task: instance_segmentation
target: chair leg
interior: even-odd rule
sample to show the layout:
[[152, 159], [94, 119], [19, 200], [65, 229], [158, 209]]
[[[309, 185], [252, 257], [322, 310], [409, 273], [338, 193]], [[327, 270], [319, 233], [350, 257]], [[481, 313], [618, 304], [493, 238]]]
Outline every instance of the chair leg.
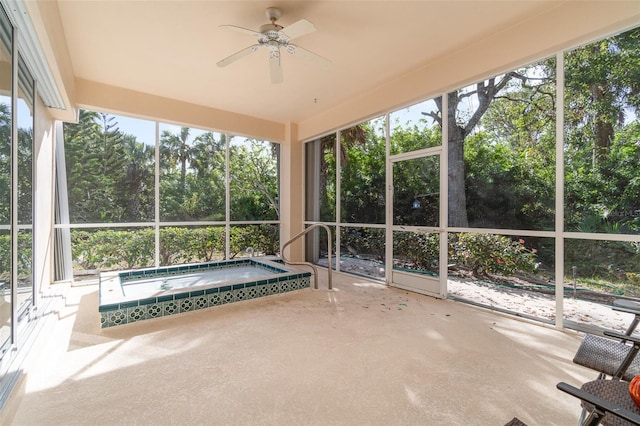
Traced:
[[628, 328], [625, 332], [625, 335], [629, 335], [628, 336], [632, 335], [635, 330], [635, 329], [640, 321], [640, 317], [637, 315], [635, 315], [634, 318]]
[[586, 419], [588, 413], [586, 409], [584, 408], [582, 408], [578, 423], [579, 426], [582, 426], [584, 423]]
[[579, 426], [595, 426], [600, 424], [604, 417], [605, 413], [596, 407], [583, 422], [583, 414], [586, 414], [586, 410], [583, 409], [582, 414], [580, 420]]

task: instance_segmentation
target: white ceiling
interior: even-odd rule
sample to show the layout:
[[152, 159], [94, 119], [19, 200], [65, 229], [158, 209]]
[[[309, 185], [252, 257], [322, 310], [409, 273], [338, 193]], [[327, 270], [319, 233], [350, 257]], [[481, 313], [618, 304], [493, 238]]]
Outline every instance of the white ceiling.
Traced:
[[[142, 1], [90, 0], [80, 1], [58, 0], [58, 7], [75, 77], [173, 99], [279, 122], [299, 122], [402, 75], [447, 53], [481, 40], [506, 27], [517, 26], [519, 21], [558, 5], [557, 1], [530, 0], [506, 1], [267, 1], [208, 1], [200, 0]], [[257, 30], [263, 24], [268, 23], [264, 10], [271, 6], [281, 8], [282, 16], [278, 23], [285, 26], [305, 17], [316, 26], [317, 32], [295, 39], [294, 43], [330, 59], [333, 64], [329, 69], [320, 68], [299, 57], [283, 54], [284, 84], [271, 84], [266, 50], [260, 50], [225, 68], [216, 67], [217, 61], [256, 42], [252, 36], [218, 28], [225, 23]]]

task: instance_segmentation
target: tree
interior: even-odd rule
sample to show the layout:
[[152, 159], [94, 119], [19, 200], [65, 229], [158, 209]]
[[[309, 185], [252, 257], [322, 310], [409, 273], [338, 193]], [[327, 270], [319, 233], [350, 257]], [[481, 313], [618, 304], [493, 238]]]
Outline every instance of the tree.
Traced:
[[124, 146], [126, 162], [126, 172], [127, 192], [129, 196], [126, 199], [126, 214], [129, 221], [152, 221], [154, 213], [154, 148], [138, 141], [134, 135], [124, 135]]
[[224, 220], [224, 214], [226, 194], [225, 158], [226, 154], [226, 143], [223, 135], [207, 132], [197, 135], [190, 143], [187, 136], [192, 132], [189, 128], [182, 128], [179, 135], [164, 131], [161, 139], [160, 154], [161, 158], [160, 169], [160, 207], [162, 220]]
[[566, 125], [565, 148], [566, 228], [588, 232], [633, 232], [638, 226], [634, 211], [640, 209], [640, 203], [632, 188], [637, 188], [638, 165], [637, 148], [637, 117], [640, 105], [640, 27], [565, 53], [566, 80], [565, 85], [565, 119]]
[[591, 156], [592, 166], [597, 167], [608, 154], [617, 128], [624, 124], [625, 119], [631, 113], [637, 114], [640, 103], [640, 27], [569, 52], [565, 56], [565, 65], [567, 100], [567, 121], [571, 126], [579, 129], [588, 139], [593, 141]]
[[101, 137], [101, 128], [97, 121], [99, 117], [97, 113], [80, 109], [78, 124], [64, 123], [65, 151], [67, 174], [68, 198], [70, 209], [70, 222], [96, 222], [100, 220], [97, 214], [99, 207], [97, 197], [94, 192], [96, 187], [100, 186], [99, 177], [95, 171], [103, 171], [98, 155], [100, 149], [97, 142]]
[[64, 131], [65, 137], [65, 152], [67, 167], [67, 181], [70, 210], [70, 221], [75, 222], [123, 222], [128, 197], [126, 179], [126, 158], [123, 135], [118, 129], [113, 116], [81, 110], [78, 124], [65, 123]]
[[[427, 157], [401, 161], [393, 163], [393, 180], [394, 184], [393, 197], [393, 223], [397, 225], [429, 225], [433, 226], [439, 223], [438, 208], [432, 208], [438, 206], [439, 198], [439, 156], [431, 156]], [[440, 146], [442, 139], [441, 129], [436, 125], [426, 124], [427, 118], [422, 118], [420, 123], [399, 123], [392, 129], [390, 134], [391, 152], [403, 153], [413, 151], [427, 147]], [[413, 208], [414, 201], [420, 202], [420, 208]]]
[[187, 127], [182, 127], [178, 135], [172, 133], [167, 130], [163, 131], [160, 139], [161, 151], [161, 157], [169, 164], [175, 164], [177, 162], [180, 166], [180, 188], [184, 190], [186, 181], [187, 165], [191, 158], [192, 148], [188, 143], [190, 129]]
[[319, 194], [320, 209], [319, 216], [313, 220], [320, 220], [335, 221], [336, 209], [336, 164], [337, 152], [339, 152], [341, 167], [347, 167], [349, 163], [349, 150], [356, 147], [361, 147], [367, 143], [369, 136], [368, 132], [365, 128], [366, 124], [362, 123], [340, 131], [340, 144], [336, 148], [337, 142], [336, 133], [329, 134], [319, 139], [313, 143], [318, 143], [320, 152], [319, 165]]
[[194, 218], [210, 220], [223, 220], [225, 216], [226, 184], [225, 170], [226, 144], [224, 136], [218, 133], [218, 139], [213, 132], [206, 132], [196, 137], [192, 146], [190, 163], [194, 173], [188, 175], [186, 192], [190, 195], [190, 207], [189, 216]]
[[385, 150], [384, 135], [377, 126], [381, 123], [375, 119], [353, 127], [341, 133], [341, 172], [340, 176], [341, 184], [341, 220], [345, 222], [358, 223], [385, 223], [385, 209], [380, 207], [385, 205]]
[[236, 220], [274, 220], [279, 218], [278, 179], [278, 151], [270, 150], [271, 146], [266, 146], [263, 142], [255, 140], [248, 140], [247, 143], [232, 146], [230, 156], [230, 170], [231, 208], [232, 218]]
[[33, 203], [33, 128], [28, 128], [24, 129], [18, 128], [18, 222], [21, 224], [32, 224], [33, 213], [32, 209]]
[[[449, 226], [462, 227], [468, 227], [465, 181], [464, 146], [466, 137], [475, 130], [482, 117], [488, 110], [491, 104], [501, 90], [515, 77], [524, 78], [519, 74], [513, 71], [503, 75], [491, 78], [477, 83], [473, 89], [450, 92], [447, 96], [448, 104], [448, 115], [449, 119], [447, 124], [448, 136], [448, 177], [449, 195], [448, 200]], [[442, 97], [435, 100], [438, 111], [425, 112], [424, 114], [434, 119], [442, 127], [443, 108]], [[461, 103], [470, 98], [477, 98], [477, 107], [466, 116], [462, 114]]]
[[10, 224], [11, 216], [11, 120], [10, 105], [5, 103], [0, 103], [0, 224], [6, 225]]
[[214, 170], [219, 169], [221, 164], [224, 164], [225, 146], [224, 136], [220, 135], [220, 139], [216, 140], [214, 132], [207, 132], [196, 137], [191, 151], [191, 164], [196, 173], [197, 179], [203, 179], [209, 177]]

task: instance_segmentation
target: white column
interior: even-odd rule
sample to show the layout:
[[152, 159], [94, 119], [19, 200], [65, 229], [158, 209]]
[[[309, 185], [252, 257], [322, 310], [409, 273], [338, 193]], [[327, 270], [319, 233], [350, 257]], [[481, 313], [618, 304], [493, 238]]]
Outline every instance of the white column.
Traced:
[[[280, 199], [280, 246], [304, 229], [304, 152], [303, 145], [298, 139], [298, 129], [296, 123], [287, 123], [285, 130], [285, 141], [280, 146], [280, 189], [279, 193]], [[304, 261], [304, 240], [303, 238], [288, 246], [286, 258], [293, 261]]]

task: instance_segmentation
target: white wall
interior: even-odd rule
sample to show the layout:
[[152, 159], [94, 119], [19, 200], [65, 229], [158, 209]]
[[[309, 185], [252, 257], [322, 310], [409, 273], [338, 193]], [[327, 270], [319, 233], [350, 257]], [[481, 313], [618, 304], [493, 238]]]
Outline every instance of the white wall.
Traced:
[[35, 259], [34, 270], [34, 281], [40, 291], [45, 290], [53, 280], [53, 270], [54, 200], [55, 187], [54, 180], [54, 159], [53, 155], [55, 151], [54, 138], [54, 123], [48, 110], [38, 96], [35, 103], [34, 154], [34, 170], [36, 170], [36, 178], [34, 182], [34, 230], [35, 236], [34, 255]]

